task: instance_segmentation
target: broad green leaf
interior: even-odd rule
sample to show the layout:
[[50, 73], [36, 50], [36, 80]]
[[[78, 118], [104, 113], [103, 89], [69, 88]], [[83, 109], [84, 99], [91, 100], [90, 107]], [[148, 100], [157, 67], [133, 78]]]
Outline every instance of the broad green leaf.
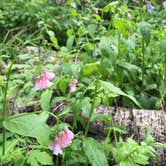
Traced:
[[86, 75], [96, 74], [99, 73], [100, 63], [101, 62], [97, 62], [93, 63], [89, 63], [84, 65], [84, 67], [83, 74]]
[[133, 64], [126, 62], [120, 61], [119, 60], [117, 64], [122, 67], [130, 71], [134, 70], [140, 72], [141, 72], [141, 68]]
[[99, 45], [100, 50], [103, 56], [107, 57], [111, 57], [110, 56], [112, 53], [111, 46], [110, 48], [111, 44], [111, 39], [108, 37], [102, 36], [104, 37], [101, 37]]
[[[89, 33], [92, 37], [93, 37], [96, 32], [97, 28], [97, 25], [95, 24], [90, 24], [90, 26], [89, 24], [87, 28]], [[92, 45], [94, 48], [93, 44]]]
[[27, 162], [32, 166], [49, 165], [53, 165], [52, 157], [46, 152], [43, 152], [39, 150], [33, 150], [28, 157]]
[[[5, 155], [7, 155], [11, 152], [12, 152], [16, 145], [18, 144], [19, 140], [15, 139], [14, 139], [10, 141], [6, 141], [5, 144]], [[0, 146], [0, 157], [2, 154], [2, 146]]]
[[127, 19], [120, 18], [115, 19], [113, 21], [113, 25], [114, 23], [115, 29], [116, 27], [118, 31], [125, 37], [129, 36], [128, 35], [128, 31], [127, 30], [128, 24], [126, 20]]
[[110, 8], [114, 6], [116, 7], [117, 6], [119, 2], [117, 1], [113, 2], [112, 2], [105, 6], [102, 10], [102, 11], [106, 13], [110, 11], [108, 10], [112, 9]]
[[108, 164], [104, 151], [102, 147], [102, 145], [92, 138], [84, 138], [83, 143], [83, 149], [85, 153], [88, 158], [91, 165], [94, 166], [108, 166]]
[[101, 19], [100, 15], [96, 14], [93, 14], [93, 15], [96, 19], [97, 21], [101, 21]]
[[67, 40], [67, 43], [66, 43], [68, 50], [71, 50], [72, 49], [75, 37], [74, 35], [70, 36], [69, 37]]
[[151, 25], [149, 23], [145, 22], [141, 22], [139, 25], [140, 31], [144, 40], [146, 43], [146, 45], [148, 45], [150, 41], [151, 37]]
[[50, 102], [52, 94], [52, 90], [47, 90], [43, 92], [40, 99], [40, 104], [43, 111], [49, 111], [50, 106]]
[[58, 82], [58, 88], [60, 89], [63, 94], [64, 95], [65, 95], [67, 88], [69, 84], [68, 79], [67, 81], [66, 77], [61, 77], [59, 81]]
[[7, 119], [7, 120], [3, 122], [3, 124], [5, 128], [13, 133], [16, 133], [21, 135], [26, 136], [32, 137], [37, 139], [37, 140], [41, 145], [45, 145], [48, 146], [49, 142], [50, 129], [49, 128], [45, 122], [45, 121], [48, 116], [47, 114], [43, 113], [39, 115], [33, 114], [20, 114], [17, 116], [12, 117], [14, 118]]
[[127, 97], [134, 102], [137, 106], [141, 107], [137, 100], [132, 96], [125, 93], [119, 88], [113, 85], [112, 83], [100, 80], [101, 81], [99, 81], [101, 85], [107, 88], [112, 92], [118, 95], [126, 96]]
[[65, 74], [72, 74], [72, 67], [70, 63], [64, 62], [62, 66], [62, 72]]
[[49, 36], [52, 43], [54, 47], [58, 50], [59, 50], [59, 47], [57, 38], [55, 37], [55, 33], [53, 31], [49, 30], [46, 31]]
[[166, 53], [166, 40], [162, 40], [160, 43], [160, 49], [162, 53]]
[[74, 34], [74, 30], [72, 29], [68, 29], [67, 32], [66, 32], [68, 37], [72, 36]]

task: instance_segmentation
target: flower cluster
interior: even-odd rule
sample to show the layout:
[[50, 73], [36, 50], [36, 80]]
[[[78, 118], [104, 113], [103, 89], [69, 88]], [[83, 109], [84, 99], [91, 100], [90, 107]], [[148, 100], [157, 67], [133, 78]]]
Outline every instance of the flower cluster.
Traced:
[[54, 155], [63, 154], [62, 148], [66, 147], [71, 143], [73, 138], [74, 138], [74, 135], [72, 131], [71, 131], [66, 127], [63, 133], [61, 133], [57, 139], [53, 140], [51, 144], [49, 146], [50, 150], [52, 150]]
[[44, 68], [43, 73], [39, 78], [38, 76], [35, 80], [35, 85], [34, 89], [37, 90], [46, 89], [52, 86], [53, 84], [53, 83], [49, 81], [55, 77], [55, 74], [51, 72], [47, 72], [49, 71], [45, 69]]

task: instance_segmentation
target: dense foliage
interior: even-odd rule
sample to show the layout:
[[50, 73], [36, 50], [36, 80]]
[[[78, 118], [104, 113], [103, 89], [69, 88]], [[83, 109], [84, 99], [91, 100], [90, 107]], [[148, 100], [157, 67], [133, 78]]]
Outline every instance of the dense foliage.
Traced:
[[[100, 105], [113, 106], [121, 106], [130, 108], [159, 109], [165, 109], [166, 105], [166, 1], [158, 5], [155, 0], [149, 1], [123, 1], [77, 0], [1, 0], [0, 7], [0, 101], [0, 132], [0, 162], [6, 165], [30, 165], [34, 166], [41, 165], [71, 165], [81, 165], [106, 166], [110, 164], [114, 164], [120, 166], [128, 166], [145, 165], [149, 163], [149, 158], [157, 158], [153, 146], [155, 143], [148, 131], [144, 141], [139, 144], [130, 138], [123, 140], [121, 136], [125, 131], [121, 127], [114, 125], [110, 127], [106, 133], [108, 137], [100, 143], [93, 138], [87, 136], [91, 122], [99, 118], [108, 124], [112, 118], [102, 115], [98, 115], [93, 112], [94, 108]], [[68, 142], [59, 142], [61, 137], [67, 138], [70, 136], [64, 134], [70, 126], [75, 135], [73, 140], [72, 133]], [[72, 114], [74, 121], [71, 125], [65, 123], [65, 119], [69, 118]], [[56, 156], [57, 152], [56, 147], [63, 148], [63, 155]], [[110, 135], [113, 135], [114, 139], [110, 140]], [[63, 111], [58, 112], [59, 108], [63, 108]], [[81, 125], [82, 130], [79, 130], [79, 125]], [[50, 149], [54, 151], [52, 156]], [[61, 154], [61, 149], [57, 153]]]

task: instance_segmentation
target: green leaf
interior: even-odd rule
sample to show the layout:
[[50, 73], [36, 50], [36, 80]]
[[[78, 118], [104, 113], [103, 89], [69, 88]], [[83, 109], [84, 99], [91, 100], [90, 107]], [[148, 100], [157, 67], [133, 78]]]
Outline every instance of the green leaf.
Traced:
[[115, 8], [117, 6], [119, 2], [117, 1], [113, 2], [112, 2], [105, 6], [102, 10], [102, 11], [106, 13], [110, 11], [108, 10], [112, 9], [110, 8], [114, 6]]
[[110, 56], [112, 53], [111, 46], [110, 48], [111, 42], [111, 41], [109, 37], [102, 36], [104, 37], [101, 37], [99, 45], [100, 50], [103, 56], [107, 57], [111, 57]]
[[75, 36], [73, 35], [71, 36], [69, 36], [68, 40], [67, 38], [67, 43], [66, 43], [68, 50], [71, 50], [74, 42]]
[[108, 164], [104, 151], [102, 147], [102, 145], [92, 138], [85, 138], [83, 141], [83, 149], [90, 162], [91, 165], [94, 166], [108, 166]]
[[47, 115], [44, 111], [43, 113], [39, 115], [33, 114], [20, 114], [4, 121], [3, 124], [5, 128], [13, 133], [16, 133], [21, 135], [26, 136], [32, 137], [37, 139], [37, 140], [41, 145], [45, 145], [48, 146], [49, 142], [50, 129], [45, 122], [45, 121], [48, 117], [48, 113]]
[[96, 19], [97, 21], [101, 21], [101, 19], [100, 15], [96, 14], [93, 14], [93, 15]]
[[155, 142], [153, 137], [151, 136], [150, 131], [148, 128], [146, 128], [145, 139], [148, 145], [149, 144], [154, 143]]
[[100, 69], [99, 65], [100, 67], [100, 62], [96, 62], [94, 63], [89, 63], [84, 65], [84, 67], [83, 74], [86, 75], [96, 74], [99, 73], [99, 67]]
[[166, 40], [162, 40], [160, 43], [160, 49], [162, 53], [166, 53]]
[[125, 37], [129, 36], [128, 35], [128, 30], [127, 32], [128, 24], [126, 20], [126, 19], [121, 18], [117, 18], [113, 20], [113, 23], [114, 25], [121, 34]]
[[52, 94], [52, 90], [47, 90], [43, 92], [40, 99], [40, 104], [43, 111], [49, 111], [50, 106], [50, 102]]
[[33, 150], [28, 157], [27, 162], [32, 166], [49, 165], [53, 165], [52, 157], [46, 152], [43, 152], [39, 150]]
[[66, 77], [61, 77], [59, 81], [58, 82], [58, 87], [63, 94], [64, 95], [65, 95], [67, 88], [69, 84], [69, 83]]
[[146, 43], [146, 45], [148, 45], [150, 41], [151, 37], [151, 25], [149, 23], [145, 22], [141, 22], [139, 25], [140, 31], [144, 40]]
[[[14, 150], [15, 146], [18, 144], [19, 140], [15, 139], [14, 140], [5, 142], [5, 155], [7, 155]], [[2, 154], [2, 146], [0, 146], [0, 157]]]
[[131, 100], [138, 106], [141, 108], [140, 104], [138, 102], [134, 97], [123, 92], [120, 88], [116, 87], [111, 83], [104, 81], [101, 80], [99, 81], [101, 85], [107, 88], [112, 92], [118, 95], [126, 96], [127, 97]]
[[136, 71], [141, 72], [141, 68], [133, 64], [127, 62], [119, 61], [118, 61], [117, 65], [118, 65], [130, 71], [134, 71], [132, 70]]
[[68, 29], [67, 32], [66, 32], [68, 37], [72, 36], [74, 34], [74, 30], [72, 29]]
[[48, 30], [46, 31], [49, 36], [52, 43], [54, 47], [58, 50], [59, 50], [60, 46], [59, 48], [57, 37], [56, 39], [54, 32], [50, 30]]

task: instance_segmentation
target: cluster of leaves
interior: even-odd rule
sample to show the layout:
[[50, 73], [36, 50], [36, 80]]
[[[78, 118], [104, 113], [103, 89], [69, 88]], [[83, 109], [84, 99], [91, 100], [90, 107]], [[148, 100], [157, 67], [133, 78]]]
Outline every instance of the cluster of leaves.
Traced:
[[[7, 95], [7, 112], [8, 116], [4, 118], [0, 111], [0, 119], [4, 119], [0, 122], [0, 128], [5, 128], [6, 132], [5, 155], [3, 155], [3, 134], [0, 134], [0, 162], [7, 165], [30, 165], [34, 166], [41, 165], [54, 165], [56, 159], [57, 165], [86, 165], [90, 164], [96, 166], [113, 164], [121, 166], [131, 165], [132, 166], [149, 164], [149, 158], [155, 158], [154, 142], [146, 139], [140, 145], [130, 138], [126, 141], [116, 140], [114, 144], [109, 138], [100, 143], [87, 135], [90, 123], [97, 119], [102, 119], [105, 123], [109, 125], [111, 118], [103, 115], [94, 113], [92, 110], [100, 104], [153, 109], [161, 109], [165, 103], [166, 75], [166, 27], [164, 23], [166, 7], [166, 2], [163, 3], [163, 9], [160, 11], [158, 6], [153, 0], [153, 4], [156, 8], [154, 12], [147, 13], [144, 2], [134, 1], [115, 1], [111, 2], [107, 1], [102, 2], [99, 0], [95, 1], [77, 0], [58, 1], [46, 0], [4, 0], [0, 5], [0, 29], [2, 33], [0, 35], [0, 102], [5, 102], [4, 97], [6, 84], [8, 84]], [[52, 133], [51, 129], [64, 122], [71, 114], [74, 115], [74, 121], [71, 128], [78, 133], [70, 146], [64, 149], [64, 154], [60, 157], [53, 157], [48, 147], [50, 143], [49, 137]], [[57, 74], [53, 81], [54, 85], [49, 89], [42, 91], [34, 91], [34, 80], [41, 72], [43, 67]], [[69, 93], [69, 86], [73, 78], [78, 80], [77, 88], [75, 92]], [[109, 128], [114, 132], [115, 140], [118, 135], [123, 133], [122, 129], [114, 126]], [[50, 111], [63, 105], [63, 111], [55, 115]], [[9, 81], [6, 77], [11, 62], [14, 63], [12, 67]], [[55, 123], [48, 122], [49, 114], [53, 117]], [[131, 13], [131, 18], [126, 18], [125, 12]], [[80, 123], [84, 131], [78, 130]], [[4, 105], [0, 104], [0, 110], [4, 109]], [[21, 107], [25, 111], [21, 114]], [[89, 119], [88, 125], [85, 119]], [[111, 136], [109, 132], [107, 138]]]

